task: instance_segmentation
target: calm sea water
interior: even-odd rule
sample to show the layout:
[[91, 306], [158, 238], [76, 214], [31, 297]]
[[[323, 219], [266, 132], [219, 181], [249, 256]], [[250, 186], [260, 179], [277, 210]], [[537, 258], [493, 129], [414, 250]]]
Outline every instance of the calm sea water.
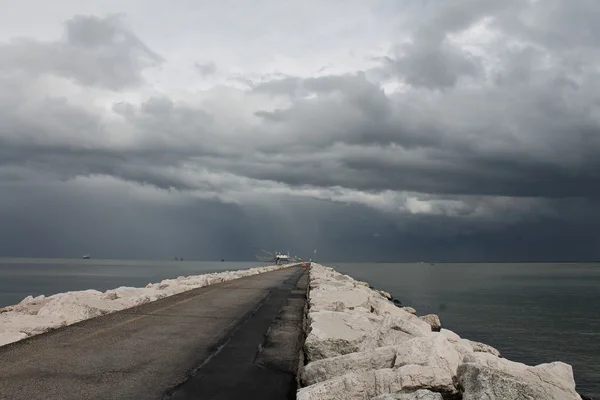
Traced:
[[[419, 315], [434, 313], [439, 314], [443, 326], [467, 338], [487, 343], [499, 349], [505, 357], [532, 365], [559, 360], [573, 365], [578, 391], [600, 400], [600, 269], [599, 264], [415, 264], [346, 263], [329, 265], [341, 271], [391, 293], [405, 304], [416, 308]], [[148, 283], [178, 276], [247, 268], [263, 265], [255, 262], [239, 263], [219, 262], [155, 261], [24, 259], [0, 259], [0, 307], [17, 303], [28, 295], [51, 294], [73, 290], [95, 289], [105, 290], [123, 286], [144, 286]]]

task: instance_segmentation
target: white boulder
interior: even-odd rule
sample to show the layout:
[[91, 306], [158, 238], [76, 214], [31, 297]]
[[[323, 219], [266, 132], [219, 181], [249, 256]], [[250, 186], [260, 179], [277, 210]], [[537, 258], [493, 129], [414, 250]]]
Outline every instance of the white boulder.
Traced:
[[575, 392], [575, 383], [571, 366], [560, 362], [530, 366], [500, 358], [488, 353], [477, 352], [465, 358], [464, 363], [459, 366], [457, 375], [458, 381], [463, 391], [463, 400], [521, 400], [525, 399], [536, 400], [581, 400], [580, 396]]
[[[434, 372], [437, 377], [435, 382], [429, 382], [429, 387], [444, 387], [452, 391], [453, 379], [461, 359], [460, 355], [452, 344], [444, 337], [439, 335], [412, 338], [399, 345], [379, 347], [374, 349], [310, 362], [304, 369], [302, 373], [302, 380], [304, 385], [310, 385], [352, 372], [361, 372], [372, 370], [403, 367], [409, 365], [417, 365], [426, 367]], [[405, 371], [410, 371], [410, 368], [405, 368]]]
[[474, 341], [468, 340], [474, 352], [482, 352], [492, 354], [498, 357], [502, 357], [499, 351], [493, 347], [489, 345], [482, 343]]
[[402, 307], [402, 309], [409, 313], [414, 314], [416, 314], [416, 310], [412, 307], [404, 306], [406, 307]]
[[387, 292], [382, 290], [378, 290], [377, 292], [382, 296], [387, 299], [390, 300], [393, 298], [391, 294]]
[[423, 389], [412, 392], [400, 392], [392, 394], [386, 394], [375, 397], [370, 400], [443, 400], [442, 394]]
[[377, 383], [377, 395], [381, 394], [420, 389], [428, 389], [448, 393], [455, 393], [456, 389], [451, 381], [448, 380], [446, 375], [442, 373], [435, 367], [411, 364], [395, 369], [382, 369], [375, 372]]
[[431, 368], [418, 365], [408, 365], [397, 369], [383, 369], [358, 372], [353, 372], [318, 383], [300, 389], [297, 393], [297, 400], [365, 400], [381, 395], [407, 392], [427, 388], [444, 391], [448, 389], [454, 391], [454, 387], [448, 388], [444, 380], [439, 380]]
[[112, 302], [102, 301], [102, 293], [94, 290], [88, 290], [79, 292], [69, 292], [54, 296], [49, 297], [50, 301], [43, 306], [37, 313], [38, 317], [64, 321], [68, 325], [86, 319], [92, 318], [103, 315], [119, 307], [113, 307]]
[[374, 389], [375, 385], [374, 372], [370, 371], [363, 373], [351, 373], [302, 388], [297, 393], [296, 400], [365, 400], [377, 396]]
[[432, 332], [432, 335], [440, 335], [445, 337], [454, 347], [459, 354], [461, 360], [466, 356], [472, 354], [474, 351], [470, 341], [469, 340], [460, 338], [461, 337], [454, 332], [443, 328], [438, 332]]
[[119, 296], [117, 292], [115, 291], [108, 291], [102, 295], [101, 298], [104, 300], [115, 300], [119, 298]]
[[431, 326], [431, 330], [437, 332], [441, 331], [441, 323], [438, 315], [434, 314], [427, 314], [429, 315], [422, 316], [419, 318], [426, 322]]
[[398, 307], [388, 300], [383, 298], [379, 296], [372, 296], [369, 300], [368, 308], [374, 313], [378, 315], [382, 315], [389, 314], [394, 316], [405, 317], [408, 315], [412, 315], [413, 313], [408, 312], [402, 308]]
[[455, 348], [447, 339], [442, 336], [436, 335], [430, 335], [430, 336], [414, 338], [396, 347], [396, 354], [394, 362], [394, 367], [400, 367], [413, 364], [417, 365], [426, 366], [436, 370], [447, 378], [452, 382], [452, 377], [456, 375], [457, 368], [461, 361], [460, 355]]
[[30, 304], [28, 303], [33, 302], [34, 298], [34, 297], [30, 295], [26, 297], [19, 303], [17, 304], [21, 305]]
[[372, 295], [367, 288], [362, 289], [346, 286], [342, 287], [327, 285], [322, 285], [311, 291], [309, 302], [310, 310], [315, 311], [329, 310], [332, 311], [342, 311], [349, 308], [362, 307], [368, 307], [369, 300]]
[[305, 342], [305, 351], [307, 359], [311, 361], [342, 355], [359, 351], [361, 344], [373, 328], [371, 320], [365, 316], [355, 313], [350, 313], [330, 311], [319, 311], [309, 313], [308, 317], [310, 329]]
[[439, 334], [444, 336], [445, 337], [451, 342], [455, 343], [457, 342], [461, 339], [459, 335], [452, 331], [444, 328], [442, 328], [439, 333]]
[[403, 312], [403, 316], [399, 317], [386, 314], [380, 324], [374, 324], [372, 329], [366, 336], [360, 346], [360, 350], [366, 350], [384, 346], [398, 345], [405, 341], [415, 337], [430, 335], [431, 331], [429, 325], [414, 315]]
[[352, 372], [360, 372], [370, 370], [388, 368], [392, 368], [396, 357], [396, 347], [392, 346], [386, 346], [362, 352], [357, 352], [330, 358], [323, 359], [311, 362], [305, 366], [301, 376], [303, 385], [310, 385]]

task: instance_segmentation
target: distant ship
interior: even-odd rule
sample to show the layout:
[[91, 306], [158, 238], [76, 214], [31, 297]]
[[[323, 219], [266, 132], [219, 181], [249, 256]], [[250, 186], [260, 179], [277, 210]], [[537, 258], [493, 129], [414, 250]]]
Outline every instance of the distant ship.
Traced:
[[256, 255], [257, 259], [262, 262], [273, 263], [277, 265], [291, 262], [290, 261], [289, 250], [287, 255], [276, 251], [274, 253], [261, 249], [262, 254]]
[[85, 254], [84, 256], [83, 254], [83, 259], [88, 259], [91, 257], [87, 254]]
[[277, 253], [276, 252], [275, 259], [276, 264], [283, 263], [289, 263], [290, 258], [289, 254], [285, 254]]

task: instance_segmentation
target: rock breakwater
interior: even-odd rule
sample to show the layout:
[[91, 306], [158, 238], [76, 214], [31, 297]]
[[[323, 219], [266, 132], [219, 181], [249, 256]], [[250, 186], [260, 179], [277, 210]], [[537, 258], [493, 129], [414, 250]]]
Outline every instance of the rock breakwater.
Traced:
[[302, 387], [297, 392], [297, 400], [446, 400], [450, 399], [477, 400], [581, 400], [575, 389], [575, 384], [571, 366], [561, 362], [555, 362], [530, 366], [505, 359], [492, 346], [462, 338], [454, 332], [442, 328], [437, 315], [416, 316], [414, 309], [397, 307], [389, 294], [371, 289], [368, 284], [339, 273], [331, 268], [313, 263], [310, 270], [309, 299], [306, 318], [307, 334], [304, 348], [306, 364], [299, 373]]

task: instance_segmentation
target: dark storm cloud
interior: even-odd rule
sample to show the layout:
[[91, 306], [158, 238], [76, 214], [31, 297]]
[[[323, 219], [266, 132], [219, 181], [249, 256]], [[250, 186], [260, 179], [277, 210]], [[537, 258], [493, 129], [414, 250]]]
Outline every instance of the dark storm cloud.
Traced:
[[448, 35], [462, 31], [483, 17], [494, 15], [503, 9], [515, 7], [515, 1], [510, 0], [501, 2], [470, 0], [460, 0], [448, 2], [440, 2], [430, 17], [423, 20], [412, 35], [410, 43], [398, 45], [395, 50], [396, 56], [387, 58], [385, 64], [391, 73], [398, 76], [412, 86], [430, 89], [445, 89], [453, 87], [461, 77], [479, 78], [483, 72], [480, 61], [468, 52], [454, 45], [448, 41]]
[[14, 72], [22, 71], [35, 74], [49, 72], [75, 81], [83, 85], [97, 86], [115, 90], [140, 84], [142, 80], [141, 72], [144, 68], [157, 65], [162, 61], [161, 57], [149, 49], [138, 37], [125, 27], [118, 16], [102, 18], [94, 16], [76, 16], [65, 23], [65, 34], [61, 40], [54, 42], [45, 42], [29, 39], [16, 39], [6, 44], [0, 45], [0, 70]]
[[11, 190], [0, 193], [0, 219], [12, 229], [0, 229], [0, 236], [3, 242], [2, 250], [3, 256], [78, 257], [86, 251], [98, 258], [147, 258], [170, 259], [174, 257], [216, 259], [227, 257], [247, 259], [253, 256], [252, 236], [242, 234], [247, 228], [237, 207], [212, 201], [196, 201], [188, 199], [174, 204], [156, 202], [151, 199], [133, 197], [131, 187], [114, 182], [100, 187], [86, 185], [78, 186], [66, 183], [49, 186], [42, 184], [35, 188], [17, 184], [3, 187]]
[[[68, 177], [92, 174], [106, 174], [133, 181], [186, 190], [207, 187], [164, 170], [191, 163], [216, 172], [225, 172], [260, 180], [276, 181], [292, 185], [337, 186], [371, 191], [386, 190], [403, 190], [437, 194], [556, 197], [596, 196], [600, 171], [596, 155], [600, 150], [599, 131], [583, 112], [562, 108], [558, 88], [568, 95], [574, 94], [571, 86], [556, 86], [552, 97], [546, 82], [530, 84], [528, 88], [513, 89], [522, 94], [518, 101], [497, 97], [507, 115], [498, 114], [495, 107], [489, 109], [482, 99], [505, 95], [500, 87], [467, 96], [459, 92], [438, 104], [410, 104], [419, 94], [410, 92], [401, 97], [387, 97], [378, 86], [368, 82], [361, 76], [335, 76], [300, 81], [303, 88], [322, 97], [309, 100], [300, 99], [284, 110], [258, 113], [265, 120], [264, 131], [273, 135], [253, 136], [251, 145], [222, 136], [215, 131], [214, 117], [201, 109], [175, 103], [167, 98], [151, 98], [139, 106], [124, 103], [116, 104], [114, 109], [143, 134], [133, 148], [106, 148], [98, 141], [85, 145], [86, 138], [49, 144], [26, 143], [26, 132], [47, 132], [48, 127], [60, 125], [60, 119], [69, 120], [68, 128], [102, 138], [100, 124], [89, 115], [60, 101], [39, 114], [37, 119], [20, 121], [22, 134], [3, 146], [0, 163], [18, 165], [23, 163]], [[506, 130], [512, 126], [532, 138], [511, 137]], [[447, 112], [461, 125], [461, 132], [452, 126], [454, 121], [438, 122]], [[3, 120], [7, 125], [15, 116]]]
[[[290, 120], [303, 125], [298, 131], [323, 133], [323, 126], [343, 127], [344, 134], [333, 131], [328, 135], [304, 135], [318, 147], [339, 142], [380, 146], [380, 152], [373, 148], [344, 155], [339, 150], [334, 156], [348, 171], [342, 178], [343, 185], [363, 189], [380, 190], [384, 189], [411, 190], [434, 193], [564, 197], [573, 196], [597, 196], [600, 176], [596, 154], [600, 154], [600, 129], [595, 115], [598, 102], [598, 72], [583, 64], [582, 60], [599, 59], [588, 46], [598, 39], [594, 30], [576, 29], [578, 15], [586, 22], [598, 7], [596, 3], [584, 1], [575, 3], [560, 1], [527, 4], [512, 2], [457, 1], [444, 3], [413, 35], [413, 42], [402, 48], [402, 56], [392, 62], [395, 73], [413, 86], [403, 93], [387, 99], [395, 111], [392, 117], [361, 121], [348, 107], [346, 113], [336, 110], [342, 101], [329, 104], [319, 99], [310, 104], [299, 101], [287, 109], [258, 114], [277, 124]], [[500, 67], [485, 77], [478, 58], [448, 43], [447, 34], [459, 32], [484, 17], [496, 17], [492, 24], [511, 39], [525, 40], [524, 47], [502, 47], [504, 43], [498, 43], [501, 59]], [[454, 87], [462, 75], [481, 80], [479, 88]], [[325, 175], [313, 176], [311, 182], [321, 185], [340, 183], [340, 174], [330, 179]], [[565, 38], [555, 42], [557, 24], [565, 29]], [[445, 88], [445, 96], [428, 93], [428, 89]], [[563, 45], [566, 40], [573, 46], [566, 53]], [[339, 79], [335, 85], [343, 94], [343, 84]], [[531, 24], [524, 24], [520, 18], [526, 14]], [[384, 147], [390, 143], [397, 145], [396, 150]], [[277, 177], [286, 181], [283, 171]], [[289, 181], [298, 180], [294, 172]], [[418, 149], [412, 155], [406, 149]], [[315, 122], [308, 115], [318, 116]]]
[[437, 44], [430, 48], [420, 46], [421, 42], [405, 47], [404, 54], [397, 59], [388, 59], [390, 68], [394, 73], [404, 77], [407, 83], [417, 87], [424, 87], [429, 89], [454, 87], [460, 77], [467, 76], [475, 77], [481, 73], [481, 67], [474, 58], [446, 44]]
[[331, 203], [305, 199], [282, 197], [272, 199], [261, 207], [245, 207], [213, 201], [185, 199], [172, 205], [137, 197], [126, 184], [116, 183], [97, 187], [65, 183], [33, 187], [16, 184], [5, 186], [0, 194], [0, 218], [11, 229], [0, 229], [3, 256], [72, 257], [79, 258], [85, 251], [97, 258], [141, 258], [170, 259], [174, 257], [211, 259], [250, 260], [262, 248], [288, 251], [306, 257], [316, 248], [319, 259], [327, 261], [403, 261], [552, 260], [573, 260], [573, 254], [579, 254], [578, 259], [594, 259], [600, 256], [597, 246], [593, 246], [595, 228], [583, 219], [600, 216], [589, 212], [595, 209], [588, 203], [570, 204], [567, 210], [577, 215], [570, 220], [551, 218], [512, 225], [506, 229], [439, 216], [410, 215], [399, 221], [363, 206], [353, 205], [342, 207]]
[[[142, 83], [142, 70], [162, 60], [116, 18], [77, 17], [66, 23], [66, 34], [60, 42], [14, 41], [0, 46], [0, 138], [0, 213], [3, 224], [13, 230], [0, 230], [3, 255], [17, 254], [56, 255], [103, 251], [93, 243], [105, 243], [115, 257], [172, 256], [217, 258], [233, 256], [248, 259], [257, 246], [283, 250], [292, 247], [305, 255], [318, 247], [330, 259], [478, 260], [591, 259], [600, 255], [593, 245], [598, 236], [589, 228], [600, 221], [597, 199], [600, 195], [600, 77], [595, 66], [600, 60], [600, 35], [592, 23], [599, 6], [593, 1], [500, 2], [472, 1], [429, 2], [429, 11], [411, 33], [411, 41], [397, 44], [379, 66], [367, 71], [311, 77], [265, 75], [260, 81], [239, 77], [250, 89], [220, 98], [217, 92], [183, 101], [167, 93], [144, 98], [138, 103], [117, 99], [109, 111], [78, 102], [77, 98], [45, 93], [34, 80], [46, 72], [71, 79], [81, 85], [120, 90]], [[485, 20], [497, 37], [481, 52], [468, 50], [450, 38]], [[217, 71], [213, 64], [195, 64], [206, 80]], [[54, 229], [65, 232], [66, 240], [47, 239]], [[371, 76], [387, 76], [381, 83]], [[400, 82], [400, 91], [388, 89]]]
[[[370, 114], [351, 102], [352, 97], [298, 101], [288, 108], [259, 114], [283, 137], [302, 137], [303, 153], [325, 153], [330, 162], [329, 167], [323, 163], [324, 174], [306, 173], [304, 182], [322, 186], [334, 185], [371, 190], [389, 189], [451, 194], [564, 197], [569, 196], [597, 196], [600, 171], [596, 154], [600, 154], [600, 129], [590, 113], [598, 97], [591, 88], [597, 86], [594, 80], [595, 75], [581, 76], [590, 86], [582, 90], [556, 78], [565, 74], [561, 67], [545, 71], [527, 70], [520, 66], [520, 79], [514, 80], [514, 69], [508, 71], [505, 79], [511, 82], [479, 90], [457, 90], [445, 97], [423, 102], [418, 91], [383, 99], [381, 109], [394, 109], [393, 115], [383, 111], [380, 118], [369, 118]], [[260, 170], [247, 170], [246, 174], [263, 179], [273, 178], [295, 184], [303, 168], [280, 168], [276, 159], [271, 159], [272, 167], [266, 165]], [[523, 76], [536, 76], [524, 84]], [[372, 100], [364, 103], [370, 105], [379, 104]], [[359, 98], [370, 98], [363, 92]], [[340, 93], [347, 93], [340, 84]]]

